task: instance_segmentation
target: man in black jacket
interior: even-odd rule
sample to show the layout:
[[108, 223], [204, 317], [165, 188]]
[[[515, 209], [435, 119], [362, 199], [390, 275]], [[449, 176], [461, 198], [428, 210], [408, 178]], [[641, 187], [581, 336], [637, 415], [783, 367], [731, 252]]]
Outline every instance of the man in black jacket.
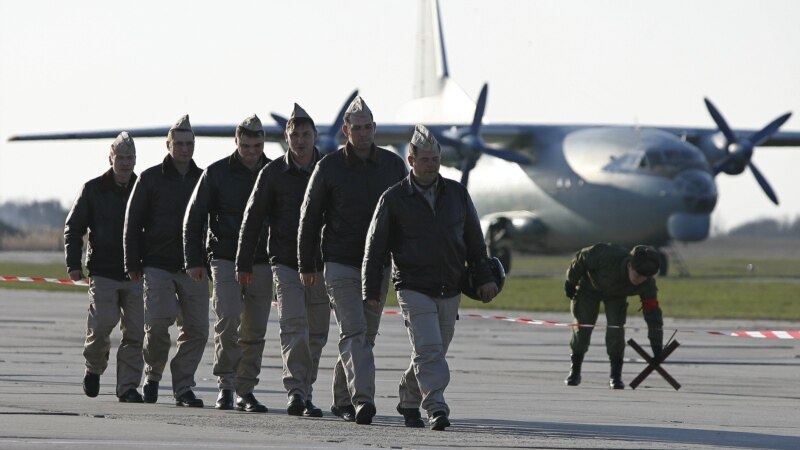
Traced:
[[486, 303], [499, 293], [489, 268], [486, 248], [477, 213], [466, 189], [458, 182], [440, 177], [440, 147], [434, 136], [423, 126], [417, 125], [409, 149], [408, 161], [411, 167], [411, 175], [384, 193], [379, 202], [369, 228], [362, 271], [364, 300], [368, 303], [378, 303], [384, 262], [390, 252], [395, 266], [393, 280], [412, 347], [412, 361], [400, 380], [398, 411], [404, 416], [406, 427], [423, 427], [419, 406], [426, 409], [431, 430], [443, 430], [450, 425], [448, 418], [450, 411], [443, 394], [449, 382], [449, 369], [445, 357], [454, 332], [466, 262], [476, 268], [477, 294]]
[[168, 154], [161, 163], [144, 171], [135, 184], [126, 210], [124, 240], [125, 268], [132, 280], [144, 277], [145, 338], [143, 348], [146, 382], [143, 389], [145, 403], [156, 403], [158, 395], [158, 387], [167, 361], [171, 342], [168, 328], [177, 320], [178, 330], [177, 351], [170, 364], [174, 399], [177, 406], [202, 407], [204, 403], [191, 391], [195, 384], [194, 375], [203, 353], [208, 337], [208, 285], [206, 280], [194, 280], [185, 273], [183, 252], [182, 227], [184, 212], [201, 172], [192, 159], [194, 151], [194, 136], [188, 116], [184, 116], [168, 131], [167, 142]]
[[137, 177], [134, 172], [136, 154], [134, 142], [127, 132], [123, 130], [111, 145], [109, 160], [111, 168], [102, 175], [87, 182], [77, 197], [67, 218], [64, 233], [67, 271], [71, 280], [77, 281], [83, 278], [81, 259], [84, 234], [88, 231], [87, 256], [86, 263], [90, 280], [90, 303], [87, 324], [87, 331], [83, 354], [87, 363], [82, 388], [88, 397], [98, 396], [100, 375], [106, 370], [111, 346], [110, 335], [115, 326], [123, 319], [120, 327], [122, 336], [117, 352], [117, 377], [116, 394], [121, 402], [142, 403], [142, 396], [137, 391], [143, 373], [142, 345], [144, 334], [144, 319], [142, 282], [130, 280], [124, 269], [123, 256], [123, 229], [126, 204]]
[[[371, 111], [360, 96], [353, 100], [345, 113], [342, 129], [348, 141], [344, 147], [328, 155], [318, 163], [311, 177], [302, 207], [298, 243], [299, 268], [304, 286], [314, 286], [316, 282], [316, 255], [321, 239], [325, 284], [333, 305], [340, 332], [339, 341], [339, 357], [334, 372], [332, 412], [346, 420], [369, 425], [376, 412], [374, 401], [375, 387], [375, 367], [372, 349], [377, 334], [389, 280], [383, 286], [375, 304], [365, 305], [361, 298], [361, 268], [365, 239], [370, 219], [379, 197], [385, 190], [405, 177], [406, 169], [404, 161], [394, 153], [374, 145], [375, 125]], [[388, 259], [384, 271], [388, 275]]]
[[[188, 276], [197, 281], [205, 279], [206, 263], [210, 262], [213, 288], [212, 303], [216, 319], [214, 326], [214, 356], [213, 373], [217, 377], [219, 392], [215, 407], [221, 410], [230, 410], [234, 408], [233, 392], [237, 394], [236, 409], [240, 411], [265, 413], [268, 409], [254, 397], [253, 391], [258, 382], [272, 295], [271, 280], [266, 251], [266, 228], [259, 225], [256, 237], [259, 249], [252, 282], [245, 289], [237, 283], [234, 265], [239, 233], [246, 204], [259, 172], [269, 160], [264, 155], [264, 130], [258, 117], [254, 114], [240, 123], [235, 132], [236, 152], [212, 164], [204, 172], [197, 184], [185, 216], [183, 233], [185, 262]], [[208, 228], [207, 239], [204, 233]]]
[[323, 279], [321, 255], [318, 250], [313, 268], [317, 282], [312, 286], [303, 286], [298, 272], [297, 251], [297, 233], [300, 217], [300, 209], [310, 176], [320, 156], [314, 145], [317, 134], [314, 122], [304, 109], [295, 103], [292, 114], [286, 125], [285, 136], [289, 148], [284, 157], [271, 162], [261, 172], [248, 202], [241, 231], [236, 265], [239, 282], [246, 287], [254, 280], [253, 256], [257, 239], [265, 221], [269, 224], [269, 254], [278, 307], [283, 373], [283, 383], [288, 395], [287, 414], [296, 416], [321, 417], [323, 412], [312, 403], [313, 384], [317, 377], [320, 357], [328, 337], [330, 318], [330, 306]]

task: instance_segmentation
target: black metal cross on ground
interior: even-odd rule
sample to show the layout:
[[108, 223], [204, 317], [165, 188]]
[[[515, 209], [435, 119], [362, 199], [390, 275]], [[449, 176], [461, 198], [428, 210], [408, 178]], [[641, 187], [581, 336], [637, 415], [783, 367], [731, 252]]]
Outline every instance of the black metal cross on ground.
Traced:
[[637, 343], [631, 338], [627, 342], [638, 354], [644, 358], [648, 365], [629, 385], [634, 390], [641, 382], [655, 370], [676, 390], [679, 390], [681, 386], [674, 378], [660, 366], [666, 359], [680, 344], [675, 340], [671, 340], [663, 350], [659, 359], [653, 358]]

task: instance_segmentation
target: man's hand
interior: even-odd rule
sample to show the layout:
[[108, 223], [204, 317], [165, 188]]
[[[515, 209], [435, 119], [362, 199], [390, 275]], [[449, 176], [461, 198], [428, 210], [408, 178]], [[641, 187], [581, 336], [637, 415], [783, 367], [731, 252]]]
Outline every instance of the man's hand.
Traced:
[[201, 281], [205, 279], [206, 271], [205, 267], [194, 267], [186, 270], [187, 275], [192, 279], [196, 281]]
[[252, 280], [252, 273], [250, 272], [241, 272], [241, 271], [236, 273], [236, 279], [242, 287], [246, 287], [250, 285]]
[[140, 277], [142, 276], [141, 272], [137, 271], [129, 271], [128, 274], [129, 279], [132, 281], [137, 281], [142, 278]]
[[69, 279], [73, 281], [79, 281], [83, 279], [83, 275], [82, 270], [75, 270], [68, 272]]
[[574, 299], [575, 296], [577, 291], [576, 286], [568, 280], [566, 280], [564, 286], [564, 290], [566, 297], [570, 299]]
[[499, 290], [498, 286], [495, 282], [491, 281], [482, 285], [477, 288], [477, 293], [483, 303], [488, 303], [492, 301], [494, 297], [498, 294]]
[[379, 301], [376, 299], [367, 299], [365, 303], [370, 306], [374, 307], [379, 305]]
[[302, 283], [304, 287], [311, 287], [315, 286], [316, 282], [316, 274], [314, 273], [300, 273], [301, 284]]

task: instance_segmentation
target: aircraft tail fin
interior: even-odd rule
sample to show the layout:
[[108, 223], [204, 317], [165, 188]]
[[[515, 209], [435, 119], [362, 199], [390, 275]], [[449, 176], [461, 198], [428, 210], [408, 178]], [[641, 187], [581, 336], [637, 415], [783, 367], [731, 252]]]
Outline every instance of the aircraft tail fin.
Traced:
[[401, 122], [448, 123], [470, 123], [475, 105], [474, 101], [450, 77], [444, 41], [444, 36], [438, 0], [420, 0], [416, 41], [416, 55], [413, 100], [401, 106], [397, 114], [397, 120]]

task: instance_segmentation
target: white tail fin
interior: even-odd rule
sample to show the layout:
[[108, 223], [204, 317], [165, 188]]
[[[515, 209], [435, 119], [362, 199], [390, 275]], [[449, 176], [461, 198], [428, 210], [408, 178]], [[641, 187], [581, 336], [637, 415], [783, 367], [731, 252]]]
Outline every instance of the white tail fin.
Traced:
[[438, 0], [420, 0], [416, 41], [416, 59], [414, 87], [414, 99], [400, 107], [397, 116], [397, 121], [404, 122], [445, 123], [470, 123], [474, 109], [474, 102], [455, 82], [450, 79], [444, 43], [444, 38]]

